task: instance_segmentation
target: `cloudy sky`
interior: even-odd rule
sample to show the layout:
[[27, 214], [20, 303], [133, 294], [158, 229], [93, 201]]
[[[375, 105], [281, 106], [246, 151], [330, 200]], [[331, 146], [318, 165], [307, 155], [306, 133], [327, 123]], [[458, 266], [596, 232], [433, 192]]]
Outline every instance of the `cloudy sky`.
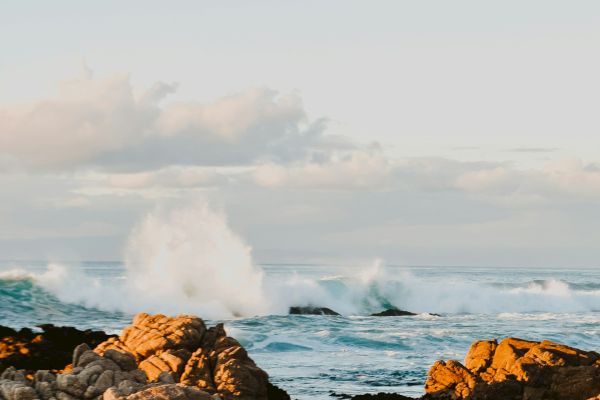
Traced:
[[120, 260], [131, 228], [149, 210], [206, 201], [228, 216], [230, 224], [253, 248], [259, 262], [360, 262], [382, 256], [390, 264], [429, 265], [550, 266], [600, 266], [600, 4], [596, 1], [320, 1], [187, 1], [157, 2], [149, 1], [56, 2], [4, 1], [0, 8], [0, 259]]

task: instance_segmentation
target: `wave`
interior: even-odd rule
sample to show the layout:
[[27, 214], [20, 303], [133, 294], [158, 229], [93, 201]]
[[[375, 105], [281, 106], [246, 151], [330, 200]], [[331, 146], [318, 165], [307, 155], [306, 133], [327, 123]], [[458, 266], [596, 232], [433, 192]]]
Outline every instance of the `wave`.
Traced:
[[128, 241], [123, 274], [119, 279], [86, 275], [79, 269], [51, 263], [44, 272], [36, 273], [21, 269], [0, 272], [0, 282], [28, 281], [66, 303], [107, 311], [114, 311], [132, 314], [136, 312], [192, 313], [213, 319], [275, 314], [286, 314], [291, 305], [329, 307], [345, 315], [365, 315], [394, 307], [420, 313], [474, 313], [485, 314], [543, 312], [583, 312], [600, 310], [600, 285], [593, 283], [577, 284], [558, 279], [533, 280], [522, 283], [487, 283], [470, 281], [463, 276], [440, 275], [438, 280], [416, 276], [408, 270], [390, 271], [380, 259], [357, 273], [346, 275], [333, 275], [317, 278], [294, 273], [269, 275], [253, 262], [251, 248], [229, 228], [225, 216], [211, 210], [207, 204], [201, 203], [190, 207], [152, 212], [134, 229]]

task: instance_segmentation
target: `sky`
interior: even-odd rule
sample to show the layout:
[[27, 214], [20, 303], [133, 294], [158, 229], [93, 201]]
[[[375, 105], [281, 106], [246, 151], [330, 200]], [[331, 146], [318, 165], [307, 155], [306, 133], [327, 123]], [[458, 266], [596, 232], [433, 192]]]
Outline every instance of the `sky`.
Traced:
[[120, 260], [132, 228], [149, 211], [204, 202], [227, 217], [230, 226], [252, 247], [257, 263], [361, 263], [380, 257], [390, 264], [567, 267], [600, 265], [600, 118], [600, 3], [593, 1], [309, 1], [151, 1], [55, 2], [3, 1], [0, 7], [0, 259]]

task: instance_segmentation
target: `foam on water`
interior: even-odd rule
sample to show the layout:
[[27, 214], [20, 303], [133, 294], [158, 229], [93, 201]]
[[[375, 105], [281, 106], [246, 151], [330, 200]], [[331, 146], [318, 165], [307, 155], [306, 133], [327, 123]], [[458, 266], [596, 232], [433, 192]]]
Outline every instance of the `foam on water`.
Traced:
[[[229, 228], [225, 217], [201, 203], [187, 208], [155, 211], [144, 218], [130, 235], [124, 263], [86, 263], [80, 264], [0, 263], [0, 324], [21, 327], [47, 322], [116, 332], [126, 326], [135, 312], [192, 313], [213, 321], [224, 321], [229, 333], [240, 340], [260, 366], [266, 369], [274, 381], [299, 399], [328, 399], [330, 390], [347, 393], [390, 391], [419, 396], [429, 366], [437, 359], [462, 359], [473, 340], [516, 336], [534, 340], [548, 339], [587, 349], [600, 349], [600, 271], [592, 269], [551, 270], [527, 269], [496, 270], [487, 268], [408, 268], [387, 266], [380, 259], [365, 267], [323, 266], [255, 265], [249, 246]], [[345, 315], [340, 317], [285, 315], [290, 305], [309, 305], [329, 307]], [[367, 315], [394, 306], [420, 314], [414, 317], [378, 318]]]
[[213, 212], [204, 202], [185, 208], [156, 211], [147, 215], [133, 231], [128, 242], [122, 279], [108, 281], [83, 273], [81, 269], [52, 263], [43, 272], [33, 272], [20, 268], [3, 271], [0, 280], [29, 279], [64, 302], [111, 311], [134, 312], [192, 313], [215, 319], [261, 315], [286, 314], [289, 307], [307, 305], [329, 307], [345, 315], [363, 315], [389, 308], [396, 307], [420, 313], [477, 313], [580, 312], [600, 310], [600, 289], [589, 282], [572, 285], [558, 278], [535, 279], [524, 282], [482, 282], [464, 274], [437, 280], [416, 276], [409, 269], [395, 269], [392, 274], [380, 259], [363, 269], [349, 268], [342, 273], [318, 276], [294, 273], [265, 276], [264, 270], [253, 262], [250, 247], [229, 228], [224, 214]]

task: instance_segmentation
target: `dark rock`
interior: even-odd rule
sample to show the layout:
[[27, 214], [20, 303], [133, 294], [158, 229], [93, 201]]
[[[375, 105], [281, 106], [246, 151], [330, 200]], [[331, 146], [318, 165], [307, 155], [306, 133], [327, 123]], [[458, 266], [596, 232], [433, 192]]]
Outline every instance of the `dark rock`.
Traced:
[[324, 315], [339, 316], [340, 314], [326, 307], [316, 307], [306, 306], [304, 307], [294, 306], [289, 308], [289, 315]]
[[413, 316], [418, 315], [418, 314], [403, 310], [402, 310], [395, 308], [391, 308], [378, 313], [371, 314], [371, 316]]
[[288, 393], [282, 389], [270, 383], [268, 383], [267, 390], [267, 396], [268, 400], [291, 400], [291, 399]]
[[412, 398], [397, 394], [380, 392], [376, 394], [367, 394], [359, 395], [351, 397], [352, 400], [415, 400]]
[[85, 343], [93, 347], [113, 336], [100, 331], [81, 330], [71, 327], [59, 327], [49, 324], [39, 325], [42, 330], [41, 334], [26, 328], [17, 331], [8, 327], [0, 326], [0, 372], [10, 366], [17, 368], [31, 371], [40, 370], [60, 370], [71, 362], [74, 349], [80, 344]]
[[376, 394], [370, 394], [352, 395], [337, 393], [330, 390], [330, 396], [335, 397], [340, 399], [361, 400], [415, 400], [415, 399], [401, 395], [392, 393], [385, 393], [381, 392]]

